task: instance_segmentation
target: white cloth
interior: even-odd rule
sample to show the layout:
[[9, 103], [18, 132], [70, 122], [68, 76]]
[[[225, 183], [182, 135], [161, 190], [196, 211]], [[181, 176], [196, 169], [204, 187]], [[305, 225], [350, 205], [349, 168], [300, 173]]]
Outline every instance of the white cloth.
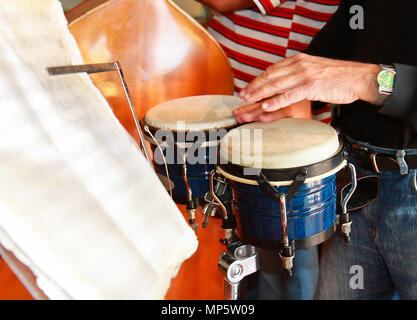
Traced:
[[16, 0], [0, 2], [0, 94], [1, 98], [0, 139], [0, 241], [38, 275], [38, 284], [51, 299], [69, 298], [78, 299], [162, 299], [182, 262], [193, 254], [197, 246], [196, 237], [133, 141], [115, 117], [106, 101], [86, 74], [48, 76], [46, 68], [50, 66], [82, 64], [80, 53], [68, 29], [61, 5], [57, 0]]

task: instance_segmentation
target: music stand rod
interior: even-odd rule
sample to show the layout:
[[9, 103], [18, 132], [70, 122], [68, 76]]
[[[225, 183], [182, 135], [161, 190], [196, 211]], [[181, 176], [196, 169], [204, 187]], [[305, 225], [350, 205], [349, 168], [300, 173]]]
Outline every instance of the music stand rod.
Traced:
[[48, 67], [47, 70], [50, 75], [60, 75], [85, 72], [89, 74], [92, 73], [96, 73], [113, 71], [117, 71], [123, 87], [124, 91], [126, 97], [138, 132], [143, 154], [146, 158], [150, 165], [152, 166], [152, 162], [146, 147], [145, 141], [140, 123], [137, 116], [136, 111], [133, 104], [129, 90], [125, 80], [124, 75], [120, 64], [117, 60], [116, 62], [94, 64], [72, 65], [66, 66]]

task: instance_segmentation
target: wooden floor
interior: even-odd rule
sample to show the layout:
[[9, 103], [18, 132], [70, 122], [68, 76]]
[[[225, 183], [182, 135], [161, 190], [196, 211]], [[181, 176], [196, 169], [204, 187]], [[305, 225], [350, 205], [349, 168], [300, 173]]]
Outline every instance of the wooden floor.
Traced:
[[[223, 276], [217, 268], [217, 259], [224, 247], [218, 240], [224, 236], [220, 227], [221, 223], [221, 219], [217, 218], [211, 218], [208, 228], [203, 229], [202, 224], [204, 217], [200, 208], [197, 212], [196, 218], [199, 226], [196, 232], [199, 242], [199, 246], [196, 253], [189, 259], [184, 262], [176, 278], [172, 280], [170, 288], [165, 299], [174, 300], [210, 300], [223, 298]], [[29, 300], [33, 298], [10, 269], [4, 260], [0, 259], [0, 300]], [[180, 205], [179, 207], [185, 216], [185, 207]]]
[[32, 296], [29, 293], [17, 278], [13, 272], [4, 261], [4, 260], [0, 258], [0, 300], [32, 300]]

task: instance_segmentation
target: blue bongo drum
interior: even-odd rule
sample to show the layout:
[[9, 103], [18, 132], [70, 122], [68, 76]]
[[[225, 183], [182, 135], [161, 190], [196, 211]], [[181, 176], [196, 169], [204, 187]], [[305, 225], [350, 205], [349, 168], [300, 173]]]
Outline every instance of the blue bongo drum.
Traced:
[[276, 249], [287, 248], [291, 251], [300, 248], [308, 248], [323, 242], [330, 238], [336, 229], [337, 221], [337, 207], [336, 174], [347, 165], [342, 145], [339, 141], [337, 132], [330, 126], [319, 121], [300, 119], [283, 119], [270, 123], [252, 123], [232, 129], [220, 142], [220, 162], [216, 169], [218, 174], [223, 176], [232, 189], [232, 209], [237, 222], [237, 236], [244, 242], [257, 247]]
[[[216, 165], [218, 145], [221, 139], [229, 130], [237, 125], [232, 113], [234, 109], [242, 104], [243, 100], [235, 96], [219, 95], [202, 95], [175, 99], [159, 104], [148, 111], [144, 119], [146, 138], [151, 144], [154, 153], [155, 169], [158, 175], [163, 177], [171, 189], [173, 198], [176, 203], [187, 204], [188, 213], [193, 215], [198, 205], [204, 204], [203, 198], [209, 190], [209, 175]], [[189, 217], [192, 224], [194, 217]]]

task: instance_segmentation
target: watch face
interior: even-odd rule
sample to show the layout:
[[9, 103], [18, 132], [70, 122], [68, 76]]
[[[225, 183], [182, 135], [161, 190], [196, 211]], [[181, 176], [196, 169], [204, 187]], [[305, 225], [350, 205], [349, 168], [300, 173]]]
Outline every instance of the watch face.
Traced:
[[395, 75], [395, 71], [389, 70], [383, 70], [378, 74], [377, 81], [382, 90], [388, 90], [392, 91], [394, 86]]

